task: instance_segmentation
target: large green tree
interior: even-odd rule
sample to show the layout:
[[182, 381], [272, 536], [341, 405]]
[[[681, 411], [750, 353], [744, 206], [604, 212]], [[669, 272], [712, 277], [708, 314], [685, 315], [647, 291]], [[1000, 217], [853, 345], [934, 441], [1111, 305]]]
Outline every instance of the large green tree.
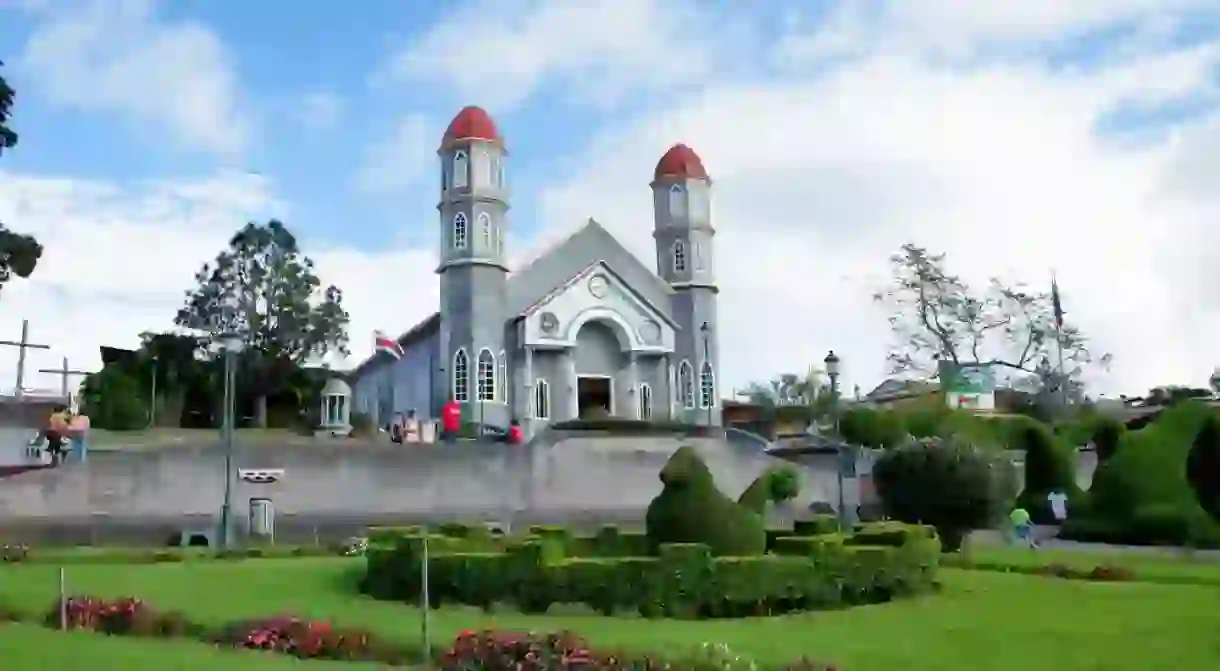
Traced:
[[[1072, 390], [1087, 365], [1108, 363], [1111, 356], [1093, 351], [1081, 330], [1067, 320], [1057, 329], [1052, 292], [1034, 291], [1021, 284], [1010, 285], [993, 278], [982, 292], [971, 288], [962, 278], [949, 272], [945, 255], [909, 243], [890, 258], [892, 280], [873, 297], [887, 309], [895, 343], [887, 357], [893, 374], [916, 372], [935, 377], [939, 361], [961, 366], [995, 366], [1020, 378], [1037, 380], [1043, 388]], [[1064, 363], [1063, 374], [1058, 373], [1058, 345], [1062, 346]]]
[[257, 426], [267, 426], [267, 397], [283, 391], [300, 365], [334, 351], [347, 352], [349, 316], [342, 306], [342, 292], [333, 285], [322, 287], [311, 260], [301, 253], [295, 236], [277, 219], [263, 225], [249, 223], [234, 235], [227, 249], [221, 252], [213, 263], [207, 264], [195, 275], [199, 286], [187, 292], [186, 303], [177, 315], [176, 324], [205, 333], [207, 339], [214, 341], [223, 333], [234, 333], [243, 341], [242, 372], [253, 394]]
[[[13, 275], [23, 278], [29, 277], [34, 270], [43, 250], [40, 244], [31, 236], [16, 233], [0, 222], [0, 290]], [[19, 136], [8, 126], [16, 93], [0, 74], [0, 155], [16, 145]]]

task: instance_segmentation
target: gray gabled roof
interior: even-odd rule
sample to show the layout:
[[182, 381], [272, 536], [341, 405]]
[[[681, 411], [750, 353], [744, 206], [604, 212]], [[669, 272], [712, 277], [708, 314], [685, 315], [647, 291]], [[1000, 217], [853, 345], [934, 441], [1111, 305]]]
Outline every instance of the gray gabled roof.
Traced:
[[586, 223], [567, 238], [512, 275], [508, 283], [508, 297], [505, 315], [520, 315], [545, 296], [563, 285], [593, 264], [603, 262], [651, 307], [672, 322], [670, 299], [673, 291], [668, 284], [640, 262], [638, 258], [624, 247], [603, 227], [590, 218]]

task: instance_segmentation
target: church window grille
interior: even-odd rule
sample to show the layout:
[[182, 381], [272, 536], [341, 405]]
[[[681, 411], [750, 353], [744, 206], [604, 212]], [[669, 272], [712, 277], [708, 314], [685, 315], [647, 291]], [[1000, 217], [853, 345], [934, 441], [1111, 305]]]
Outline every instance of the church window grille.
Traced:
[[459, 213], [454, 217], [453, 224], [453, 245], [455, 249], [466, 249], [468, 238], [468, 224], [467, 219], [464, 213]]
[[465, 349], [458, 349], [454, 356], [453, 371], [453, 396], [455, 401], [460, 402], [465, 402], [469, 400], [469, 366], [468, 357]]
[[680, 239], [673, 244], [673, 268], [675, 272], [685, 272], [687, 267], [687, 257], [685, 244]]
[[715, 386], [713, 370], [710, 362], [704, 362], [701, 367], [700, 382], [700, 406], [705, 409], [715, 407]]
[[639, 419], [644, 420], [650, 420], [652, 416], [652, 393], [650, 385], [646, 384], [640, 384], [639, 395]]
[[490, 255], [493, 250], [493, 230], [490, 216], [485, 212], [479, 214], [478, 219], [479, 224], [483, 240], [484, 247]]
[[705, 267], [703, 250], [703, 246], [699, 243], [694, 243], [694, 258], [695, 270], [702, 271]]
[[505, 353], [502, 349], [499, 353], [497, 373], [497, 396], [500, 401], [507, 403], [508, 401], [507, 385], [508, 381], [507, 370], [507, 362]]
[[678, 375], [680, 401], [685, 408], [690, 409], [695, 408], [694, 382], [694, 372], [690, 362], [683, 360], [679, 366]]
[[493, 354], [489, 349], [484, 349], [479, 352], [477, 377], [478, 381], [478, 401], [496, 401], [496, 362]]
[[549, 383], [544, 379], [538, 379], [535, 384], [533, 398], [533, 413], [535, 418], [542, 419], [550, 419], [550, 404]]
[[671, 215], [680, 217], [686, 215], [686, 194], [684, 189], [679, 185], [675, 185], [670, 186], [669, 195], [669, 207]]
[[467, 153], [463, 151], [459, 151], [454, 155], [453, 164], [453, 184], [454, 188], [464, 188], [468, 186], [469, 180], [469, 166], [470, 162]]

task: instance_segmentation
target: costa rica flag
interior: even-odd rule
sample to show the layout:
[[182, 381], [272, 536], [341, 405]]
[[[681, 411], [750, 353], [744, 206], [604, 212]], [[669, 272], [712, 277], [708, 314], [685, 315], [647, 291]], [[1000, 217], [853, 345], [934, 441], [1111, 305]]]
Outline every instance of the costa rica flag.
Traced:
[[403, 357], [403, 350], [396, 340], [386, 336], [384, 332], [379, 330], [374, 332], [375, 348], [375, 352], [384, 352], [396, 359]]

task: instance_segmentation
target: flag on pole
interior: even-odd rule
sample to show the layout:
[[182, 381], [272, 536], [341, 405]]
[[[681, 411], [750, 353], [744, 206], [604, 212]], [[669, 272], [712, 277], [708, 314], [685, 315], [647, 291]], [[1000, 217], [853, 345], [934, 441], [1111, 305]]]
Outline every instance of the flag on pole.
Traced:
[[1052, 275], [1052, 279], [1051, 296], [1052, 300], [1054, 317], [1057, 328], [1062, 329], [1063, 325], [1063, 317], [1064, 313], [1062, 308], [1059, 290], [1054, 272]]
[[374, 332], [375, 348], [375, 352], [385, 352], [395, 359], [400, 359], [403, 355], [403, 350], [396, 340], [386, 336], [384, 332], [378, 330]]

